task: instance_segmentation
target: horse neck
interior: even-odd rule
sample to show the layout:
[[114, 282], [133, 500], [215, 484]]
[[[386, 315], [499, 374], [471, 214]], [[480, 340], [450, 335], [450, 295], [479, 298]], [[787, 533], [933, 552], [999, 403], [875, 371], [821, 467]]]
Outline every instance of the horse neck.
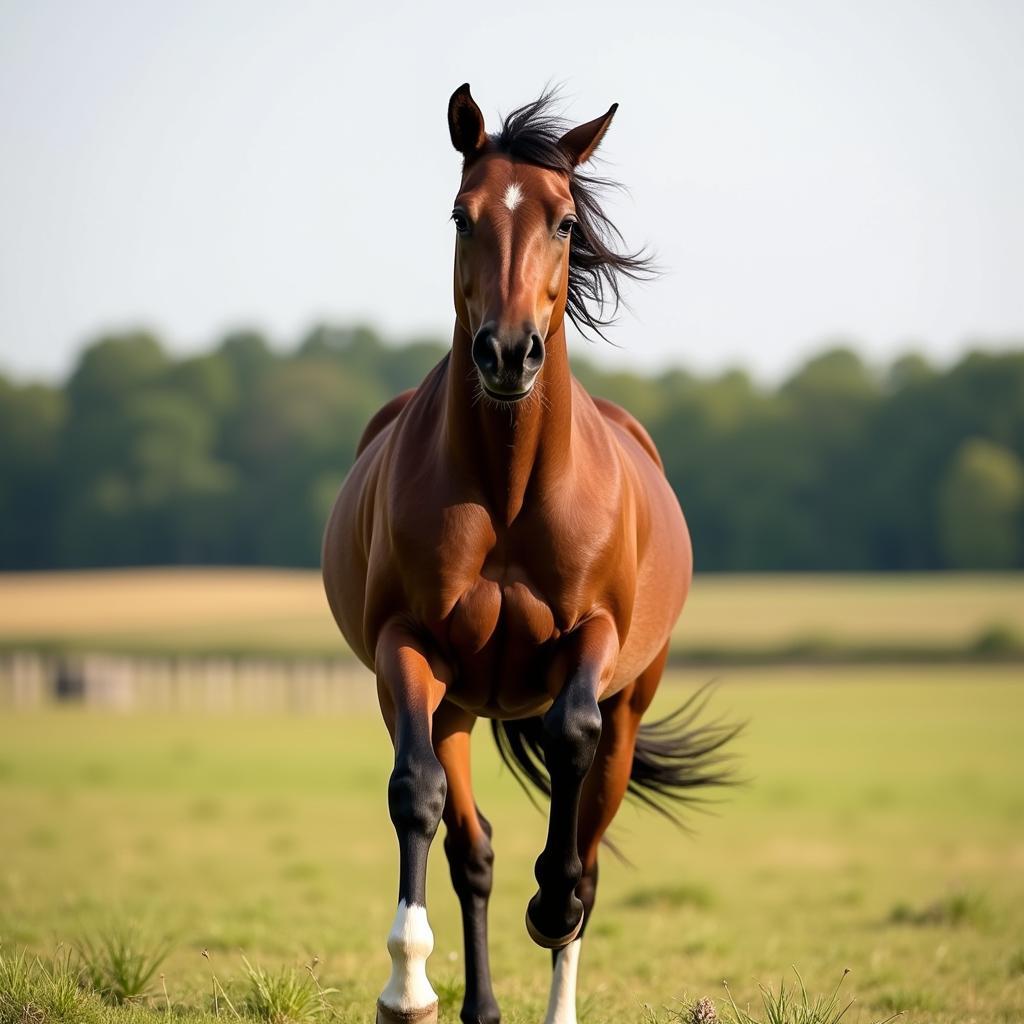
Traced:
[[456, 325], [447, 383], [447, 446], [458, 471], [483, 486], [494, 514], [507, 525], [519, 515], [532, 489], [544, 488], [564, 476], [570, 466], [572, 431], [572, 381], [563, 326], [559, 326], [546, 340], [545, 362], [534, 395], [505, 409], [481, 397], [477, 374], [471, 358], [472, 339], [461, 325]]

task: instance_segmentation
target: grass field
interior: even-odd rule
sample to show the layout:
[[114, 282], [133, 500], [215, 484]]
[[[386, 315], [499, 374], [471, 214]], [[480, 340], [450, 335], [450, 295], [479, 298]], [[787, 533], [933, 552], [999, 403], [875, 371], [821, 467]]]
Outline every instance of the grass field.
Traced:
[[[710, 815], [696, 816], [689, 836], [634, 808], [625, 808], [615, 833], [633, 868], [605, 856], [596, 915], [585, 946], [581, 978], [582, 1024], [665, 1020], [678, 999], [711, 996], [723, 1012], [723, 978], [741, 1005], [757, 1002], [757, 982], [774, 984], [796, 964], [811, 989], [829, 990], [848, 966], [846, 987], [858, 1002], [843, 1021], [869, 1023], [902, 1009], [914, 1024], [1007, 1024], [1024, 1020], [1024, 694], [1017, 667], [971, 667], [858, 667], [727, 670], [716, 700], [720, 710], [750, 723], [737, 745], [748, 782]], [[78, 709], [0, 714], [0, 954], [26, 948], [44, 957], [130, 926], [171, 945], [167, 959], [152, 980], [152, 998], [116, 1011], [76, 1002], [78, 1019], [212, 1021], [211, 966], [240, 1014], [246, 986], [241, 950], [253, 965], [302, 967], [315, 953], [322, 984], [336, 989], [324, 1019], [368, 1023], [388, 966], [384, 940], [393, 911], [397, 854], [384, 800], [391, 750], [375, 717], [106, 717]], [[545, 824], [496, 761], [486, 729], [479, 729], [476, 752], [477, 799], [495, 825], [497, 864], [491, 922], [496, 987], [508, 1024], [542, 1021], [549, 957], [530, 943], [521, 921]], [[457, 910], [439, 840], [430, 865], [430, 909], [437, 943], [430, 969], [446, 1021], [457, 1021], [462, 962]], [[706, 676], [674, 673], [659, 699], [667, 709]], [[106, 610], [62, 608], [56, 620], [65, 632], [88, 617], [108, 622]], [[142, 609], [127, 608], [118, 621], [143, 632], [153, 624]], [[295, 576], [293, 593], [298, 618], [308, 581]], [[186, 630], [195, 610], [182, 607], [172, 620]], [[235, 1019], [219, 997], [219, 1019]]]
[[[851, 576], [817, 575], [698, 576], [672, 643], [679, 655], [704, 655], [718, 660], [810, 656], [961, 656], [987, 652], [1024, 654], [1024, 579], [1019, 575], [932, 574], [928, 575]], [[212, 652], [335, 655], [346, 651], [327, 609], [318, 572], [281, 570], [165, 569], [111, 572], [0, 574], [0, 647], [68, 648], [167, 653]]]

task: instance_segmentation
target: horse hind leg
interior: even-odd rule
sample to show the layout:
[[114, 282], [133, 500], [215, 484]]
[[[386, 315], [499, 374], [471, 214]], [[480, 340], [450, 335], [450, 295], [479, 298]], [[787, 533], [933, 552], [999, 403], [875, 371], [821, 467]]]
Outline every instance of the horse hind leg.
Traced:
[[448, 859], [452, 883], [460, 904], [464, 937], [465, 991], [460, 1017], [464, 1024], [499, 1024], [500, 1012], [494, 996], [489, 965], [487, 914], [493, 879], [493, 855], [490, 824], [476, 806], [471, 787], [470, 738], [475, 716], [445, 702], [434, 716], [435, 751], [446, 773], [448, 788], [443, 817], [446, 828], [444, 847]]

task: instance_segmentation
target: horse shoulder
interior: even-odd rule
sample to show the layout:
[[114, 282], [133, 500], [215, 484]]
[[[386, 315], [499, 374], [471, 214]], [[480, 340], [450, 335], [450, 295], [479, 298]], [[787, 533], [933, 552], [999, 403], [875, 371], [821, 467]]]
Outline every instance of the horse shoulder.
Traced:
[[322, 550], [322, 571], [329, 604], [340, 628], [355, 653], [368, 665], [372, 665], [372, 646], [365, 646], [364, 625], [367, 602], [374, 600], [370, 592], [380, 576], [381, 545], [374, 540], [380, 529], [383, 509], [377, 503], [382, 476], [386, 477], [392, 457], [391, 451], [394, 431], [401, 415], [413, 399], [418, 389], [410, 389], [394, 397], [373, 416], [364, 430], [357, 448], [355, 460], [334, 502], [324, 535]]

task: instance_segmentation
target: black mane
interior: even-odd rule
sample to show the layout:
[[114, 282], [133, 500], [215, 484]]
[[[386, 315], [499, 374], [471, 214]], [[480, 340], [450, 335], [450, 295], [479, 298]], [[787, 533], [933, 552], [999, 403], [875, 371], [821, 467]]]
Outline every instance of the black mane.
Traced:
[[580, 172], [558, 142], [571, 125], [553, 111], [558, 93], [548, 88], [535, 100], [516, 109], [503, 118], [501, 130], [489, 138], [495, 150], [532, 164], [567, 173], [570, 179], [570, 191], [575, 204], [577, 223], [571, 234], [568, 281], [567, 314], [582, 334], [594, 333], [604, 338], [603, 329], [613, 323], [621, 301], [621, 278], [641, 279], [653, 275], [652, 261], [644, 251], [620, 252], [617, 247], [624, 245], [624, 238], [602, 209], [600, 203], [601, 193], [621, 186], [610, 180]]

